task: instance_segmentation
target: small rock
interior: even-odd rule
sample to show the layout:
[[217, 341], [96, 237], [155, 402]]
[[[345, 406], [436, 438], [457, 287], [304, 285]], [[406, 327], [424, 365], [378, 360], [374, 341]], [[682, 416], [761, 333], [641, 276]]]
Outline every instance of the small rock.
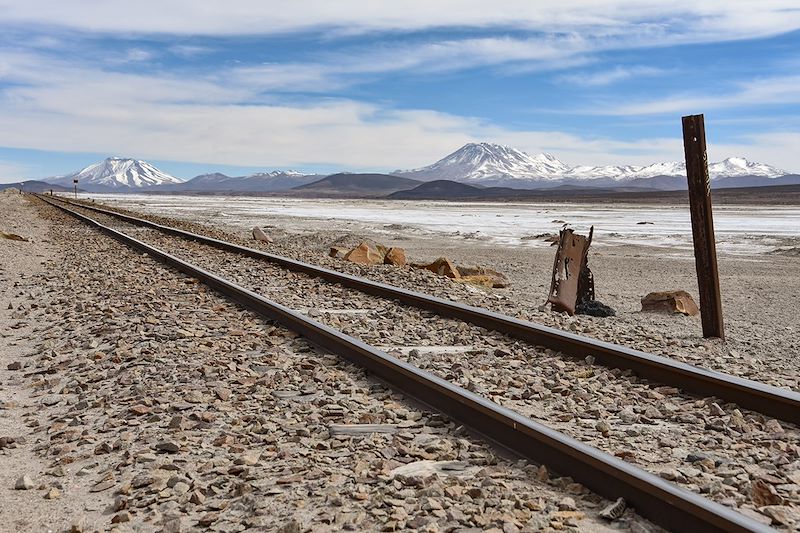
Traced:
[[716, 416], [723, 416], [726, 414], [724, 410], [716, 403], [712, 403], [709, 407], [710, 414]]
[[800, 521], [800, 513], [793, 507], [781, 505], [769, 505], [761, 508], [760, 511], [771, 518], [771, 519], [779, 524], [786, 526], [790, 526], [794, 525]]
[[32, 479], [28, 475], [24, 475], [18, 479], [15, 484], [15, 490], [31, 490], [36, 486]]
[[131, 516], [129, 512], [125, 511], [124, 511], [117, 514], [112, 518], [111, 523], [115, 524], [128, 522], [131, 520]]
[[621, 497], [606, 507], [599, 513], [599, 516], [607, 520], [613, 521], [621, 517], [626, 509], [626, 501]]
[[599, 431], [603, 436], [608, 436], [609, 432], [610, 432], [611, 428], [610, 424], [607, 421], [603, 420], [599, 420], [595, 426], [595, 429]]
[[211, 512], [202, 516], [198, 521], [199, 525], [207, 527], [214, 523], [219, 519], [220, 513], [218, 512]]
[[112, 478], [108, 480], [105, 480], [98, 483], [91, 488], [89, 492], [101, 492], [109, 489], [115, 486], [115, 482]]
[[566, 497], [559, 501], [558, 506], [559, 510], [566, 511], [573, 511], [578, 510], [574, 499], [570, 497]]
[[130, 484], [134, 488], [141, 488], [152, 484], [156, 481], [154, 477], [146, 473], [142, 473], [134, 477]]
[[12, 371], [19, 370], [23, 368], [23, 363], [19, 361], [15, 361], [7, 365], [7, 369]]
[[50, 500], [59, 499], [61, 494], [59, 490], [55, 488], [51, 488], [45, 495], [44, 498]]
[[396, 247], [392, 247], [388, 249], [384, 258], [384, 264], [387, 264], [397, 266], [404, 266], [406, 263], [406, 257], [405, 252], [403, 248]]
[[338, 247], [331, 247], [329, 252], [329, 256], [333, 258], [340, 259], [345, 258], [343, 257], [347, 254], [348, 250]]
[[148, 406], [142, 405], [135, 405], [131, 407], [130, 406], [129, 410], [132, 414], [140, 416], [146, 414], [148, 414], [151, 410]]
[[441, 257], [428, 264], [411, 264], [412, 268], [426, 269], [438, 275], [458, 279], [462, 276], [459, 271], [451, 261], [445, 257]]
[[160, 533], [181, 533], [183, 530], [183, 526], [182, 522], [180, 518], [174, 518], [164, 522], [163, 527]]
[[776, 491], [774, 487], [770, 484], [758, 479], [753, 482], [751, 488], [751, 495], [753, 502], [760, 507], [762, 506], [783, 505], [783, 499]]
[[156, 444], [156, 450], [166, 453], [177, 453], [180, 451], [180, 447], [177, 443], [170, 441], [163, 441]]
[[258, 227], [254, 227], [252, 231], [253, 238], [258, 241], [268, 243], [272, 243], [273, 239], [266, 234], [262, 229]]
[[774, 419], [769, 419], [765, 424], [765, 430], [771, 433], [784, 433], [784, 430], [778, 420]]
[[276, 533], [301, 533], [302, 529], [300, 523], [294, 519], [284, 524], [278, 529]]
[[11, 240], [26, 242], [29, 240], [19, 235], [12, 233], [8, 233], [0, 231], [0, 237]]

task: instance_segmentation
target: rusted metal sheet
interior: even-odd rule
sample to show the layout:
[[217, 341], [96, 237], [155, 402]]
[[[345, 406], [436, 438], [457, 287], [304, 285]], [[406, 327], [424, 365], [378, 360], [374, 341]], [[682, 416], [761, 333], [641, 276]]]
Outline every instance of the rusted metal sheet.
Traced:
[[554, 262], [550, 292], [547, 300], [555, 311], [565, 311], [570, 315], [574, 315], [578, 303], [595, 299], [593, 276], [588, 266], [588, 251], [592, 240], [593, 230], [592, 225], [588, 237], [574, 233], [572, 229], [562, 228]]

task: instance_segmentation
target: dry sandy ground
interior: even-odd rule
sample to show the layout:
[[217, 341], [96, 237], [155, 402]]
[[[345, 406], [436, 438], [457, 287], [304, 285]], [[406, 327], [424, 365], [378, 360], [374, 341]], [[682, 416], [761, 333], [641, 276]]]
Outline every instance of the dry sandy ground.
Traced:
[[32, 335], [35, 324], [21, 315], [20, 311], [35, 308], [41, 287], [36, 276], [42, 273], [47, 260], [53, 257], [56, 248], [47, 239], [49, 223], [38, 218], [28, 202], [12, 190], [0, 192], [0, 230], [27, 238], [27, 242], [0, 238], [0, 437], [23, 435], [23, 439], [14, 447], [0, 447], [0, 531], [42, 531], [42, 525], [69, 521], [71, 517], [81, 517], [84, 524], [91, 526], [97, 523], [100, 497], [76, 492], [69, 494], [69, 498], [44, 499], [39, 492], [32, 498], [30, 490], [12, 490], [21, 476], [29, 476], [37, 490], [42, 484], [42, 474], [48, 467], [47, 461], [32, 451], [32, 443], [24, 435], [32, 429], [25, 416], [40, 409], [30, 387], [24, 386], [20, 372], [6, 369], [9, 364], [25, 360], [34, 350]]

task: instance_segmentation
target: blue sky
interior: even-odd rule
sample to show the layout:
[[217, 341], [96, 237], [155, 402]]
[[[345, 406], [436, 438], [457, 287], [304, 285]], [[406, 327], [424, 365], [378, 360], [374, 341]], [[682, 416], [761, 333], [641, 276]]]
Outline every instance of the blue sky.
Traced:
[[0, 182], [66, 173], [113, 154], [144, 159], [183, 179], [211, 170], [234, 174], [288, 168], [316, 172], [347, 170], [388, 171], [427, 165], [470, 141], [500, 142], [534, 153], [548, 151], [570, 164], [639, 164], [682, 159], [680, 116], [693, 113], [705, 113], [711, 161], [738, 155], [800, 173], [800, 9], [795, 0], [672, 2], [594, 0], [530, 1], [439, 1], [375, 2], [311, 0], [295, 4], [263, 1], [193, 2], [186, 0], [73, 2], [0, 0]]

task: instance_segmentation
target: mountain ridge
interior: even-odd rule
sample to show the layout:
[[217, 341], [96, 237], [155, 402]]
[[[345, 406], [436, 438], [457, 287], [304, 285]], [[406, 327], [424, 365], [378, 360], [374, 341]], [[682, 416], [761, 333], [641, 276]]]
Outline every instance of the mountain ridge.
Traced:
[[[629, 181], [666, 176], [685, 177], [685, 162], [665, 162], [642, 166], [570, 166], [548, 153], [534, 155], [503, 145], [492, 143], [468, 143], [431, 165], [414, 169], [396, 171], [392, 174], [428, 181], [441, 179], [495, 186], [513, 186], [525, 188], [536, 188], [574, 182], [584, 182], [583, 185], [606, 187], [615, 183], [624, 184]], [[731, 157], [722, 161], [709, 164], [709, 173], [712, 180], [733, 177], [753, 176], [773, 179], [790, 173], [765, 164], [752, 162], [742, 157]]]
[[[373, 176], [380, 181], [386, 176], [423, 181], [448, 180], [484, 187], [509, 187], [521, 189], [534, 189], [560, 187], [599, 188], [623, 188], [632, 187], [659, 190], [680, 190], [686, 188], [685, 164], [681, 162], [664, 162], [641, 166], [570, 166], [549, 153], [532, 155], [508, 146], [487, 142], [468, 143], [433, 164], [416, 169], [396, 171], [388, 174], [372, 173], [305, 174], [294, 170], [274, 170], [242, 176], [231, 176], [218, 172], [202, 174], [185, 181], [165, 173], [146, 161], [113, 156], [70, 174], [43, 179], [48, 183], [71, 187], [73, 179], [78, 179], [78, 187], [88, 192], [202, 192], [257, 193], [288, 192], [331, 176], [350, 176], [349, 181], [361, 179], [351, 176]], [[730, 157], [722, 161], [709, 164], [709, 174], [716, 188], [792, 184], [797, 182], [797, 176], [767, 164], [748, 161], [742, 157]], [[355, 191], [373, 193], [378, 189], [365, 183], [342, 183], [342, 192]], [[328, 186], [326, 194], [335, 192]]]

